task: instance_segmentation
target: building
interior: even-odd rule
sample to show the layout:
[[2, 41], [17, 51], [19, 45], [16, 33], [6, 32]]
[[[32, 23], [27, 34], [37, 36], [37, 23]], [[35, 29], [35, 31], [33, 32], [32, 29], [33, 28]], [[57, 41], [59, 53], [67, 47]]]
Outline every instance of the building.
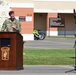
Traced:
[[[45, 32], [47, 36], [52, 36], [67, 35], [74, 35], [75, 27], [75, 22], [73, 14], [73, 9], [75, 9], [76, 7], [76, 1], [74, 0], [5, 0], [8, 4], [11, 10], [15, 11], [16, 18], [20, 20], [22, 25], [22, 30], [21, 34], [23, 35], [25, 41], [26, 40], [34, 40], [33, 31], [35, 29], [39, 29]], [[49, 27], [49, 18], [57, 18], [59, 15], [61, 18], [65, 18], [65, 27]]]

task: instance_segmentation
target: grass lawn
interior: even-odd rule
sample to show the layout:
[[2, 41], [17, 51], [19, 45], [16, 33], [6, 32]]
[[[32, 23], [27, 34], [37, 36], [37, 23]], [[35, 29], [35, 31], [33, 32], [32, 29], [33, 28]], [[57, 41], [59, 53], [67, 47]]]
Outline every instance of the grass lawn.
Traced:
[[24, 58], [24, 64], [27, 65], [73, 65], [74, 63], [74, 58], [75, 60], [74, 56], [75, 58], [74, 51], [75, 53], [74, 49], [67, 49], [69, 50], [63, 49], [43, 49], [45, 50], [41, 49], [35, 49], [37, 50], [33, 49], [29, 49], [31, 50], [25, 49], [24, 52], [25, 54], [23, 60]]

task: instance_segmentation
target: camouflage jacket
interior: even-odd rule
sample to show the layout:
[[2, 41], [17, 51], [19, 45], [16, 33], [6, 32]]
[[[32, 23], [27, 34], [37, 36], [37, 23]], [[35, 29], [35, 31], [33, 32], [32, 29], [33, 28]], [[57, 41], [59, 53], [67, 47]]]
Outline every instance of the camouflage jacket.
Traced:
[[[20, 33], [21, 29], [21, 23], [17, 20], [16, 19], [13, 21], [9, 20], [11, 19], [6, 19], [3, 24], [1, 30], [1, 31], [5, 31], [14, 32], [19, 31]], [[17, 29], [13, 29], [12, 26], [15, 26], [16, 28]]]

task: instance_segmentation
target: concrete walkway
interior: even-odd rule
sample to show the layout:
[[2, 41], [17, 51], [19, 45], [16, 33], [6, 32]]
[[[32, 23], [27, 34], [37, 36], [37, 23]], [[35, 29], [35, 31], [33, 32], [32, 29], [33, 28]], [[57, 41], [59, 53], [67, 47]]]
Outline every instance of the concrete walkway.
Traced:
[[66, 48], [70, 49], [74, 49], [73, 48], [75, 41], [75, 39], [61, 38], [47, 38], [43, 40], [27, 41], [24, 43], [24, 48], [29, 48], [42, 49], [48, 49], [53, 48], [56, 49], [54, 48], [58, 49], [56, 48], [68, 49]]
[[67, 71], [73, 69], [73, 66], [64, 66], [60, 65], [62, 66], [58, 65], [60, 66], [56, 65], [52, 65], [48, 66], [50, 65], [44, 66], [45, 65], [41, 66], [40, 65], [38, 66], [35, 65], [31, 66], [32, 65], [28, 66], [30, 65], [25, 65], [24, 68], [24, 70], [12, 71], [4, 71], [2, 70], [0, 71], [0, 75], [76, 75], [76, 74], [75, 70], [74, 72], [65, 73], [65, 71]]

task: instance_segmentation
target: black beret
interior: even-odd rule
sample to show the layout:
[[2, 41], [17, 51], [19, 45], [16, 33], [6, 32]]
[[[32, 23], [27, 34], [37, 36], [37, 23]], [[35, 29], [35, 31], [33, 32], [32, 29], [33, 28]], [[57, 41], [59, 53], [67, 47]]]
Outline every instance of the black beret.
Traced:
[[9, 11], [9, 15], [10, 17], [13, 12], [14, 14], [14, 11]]

